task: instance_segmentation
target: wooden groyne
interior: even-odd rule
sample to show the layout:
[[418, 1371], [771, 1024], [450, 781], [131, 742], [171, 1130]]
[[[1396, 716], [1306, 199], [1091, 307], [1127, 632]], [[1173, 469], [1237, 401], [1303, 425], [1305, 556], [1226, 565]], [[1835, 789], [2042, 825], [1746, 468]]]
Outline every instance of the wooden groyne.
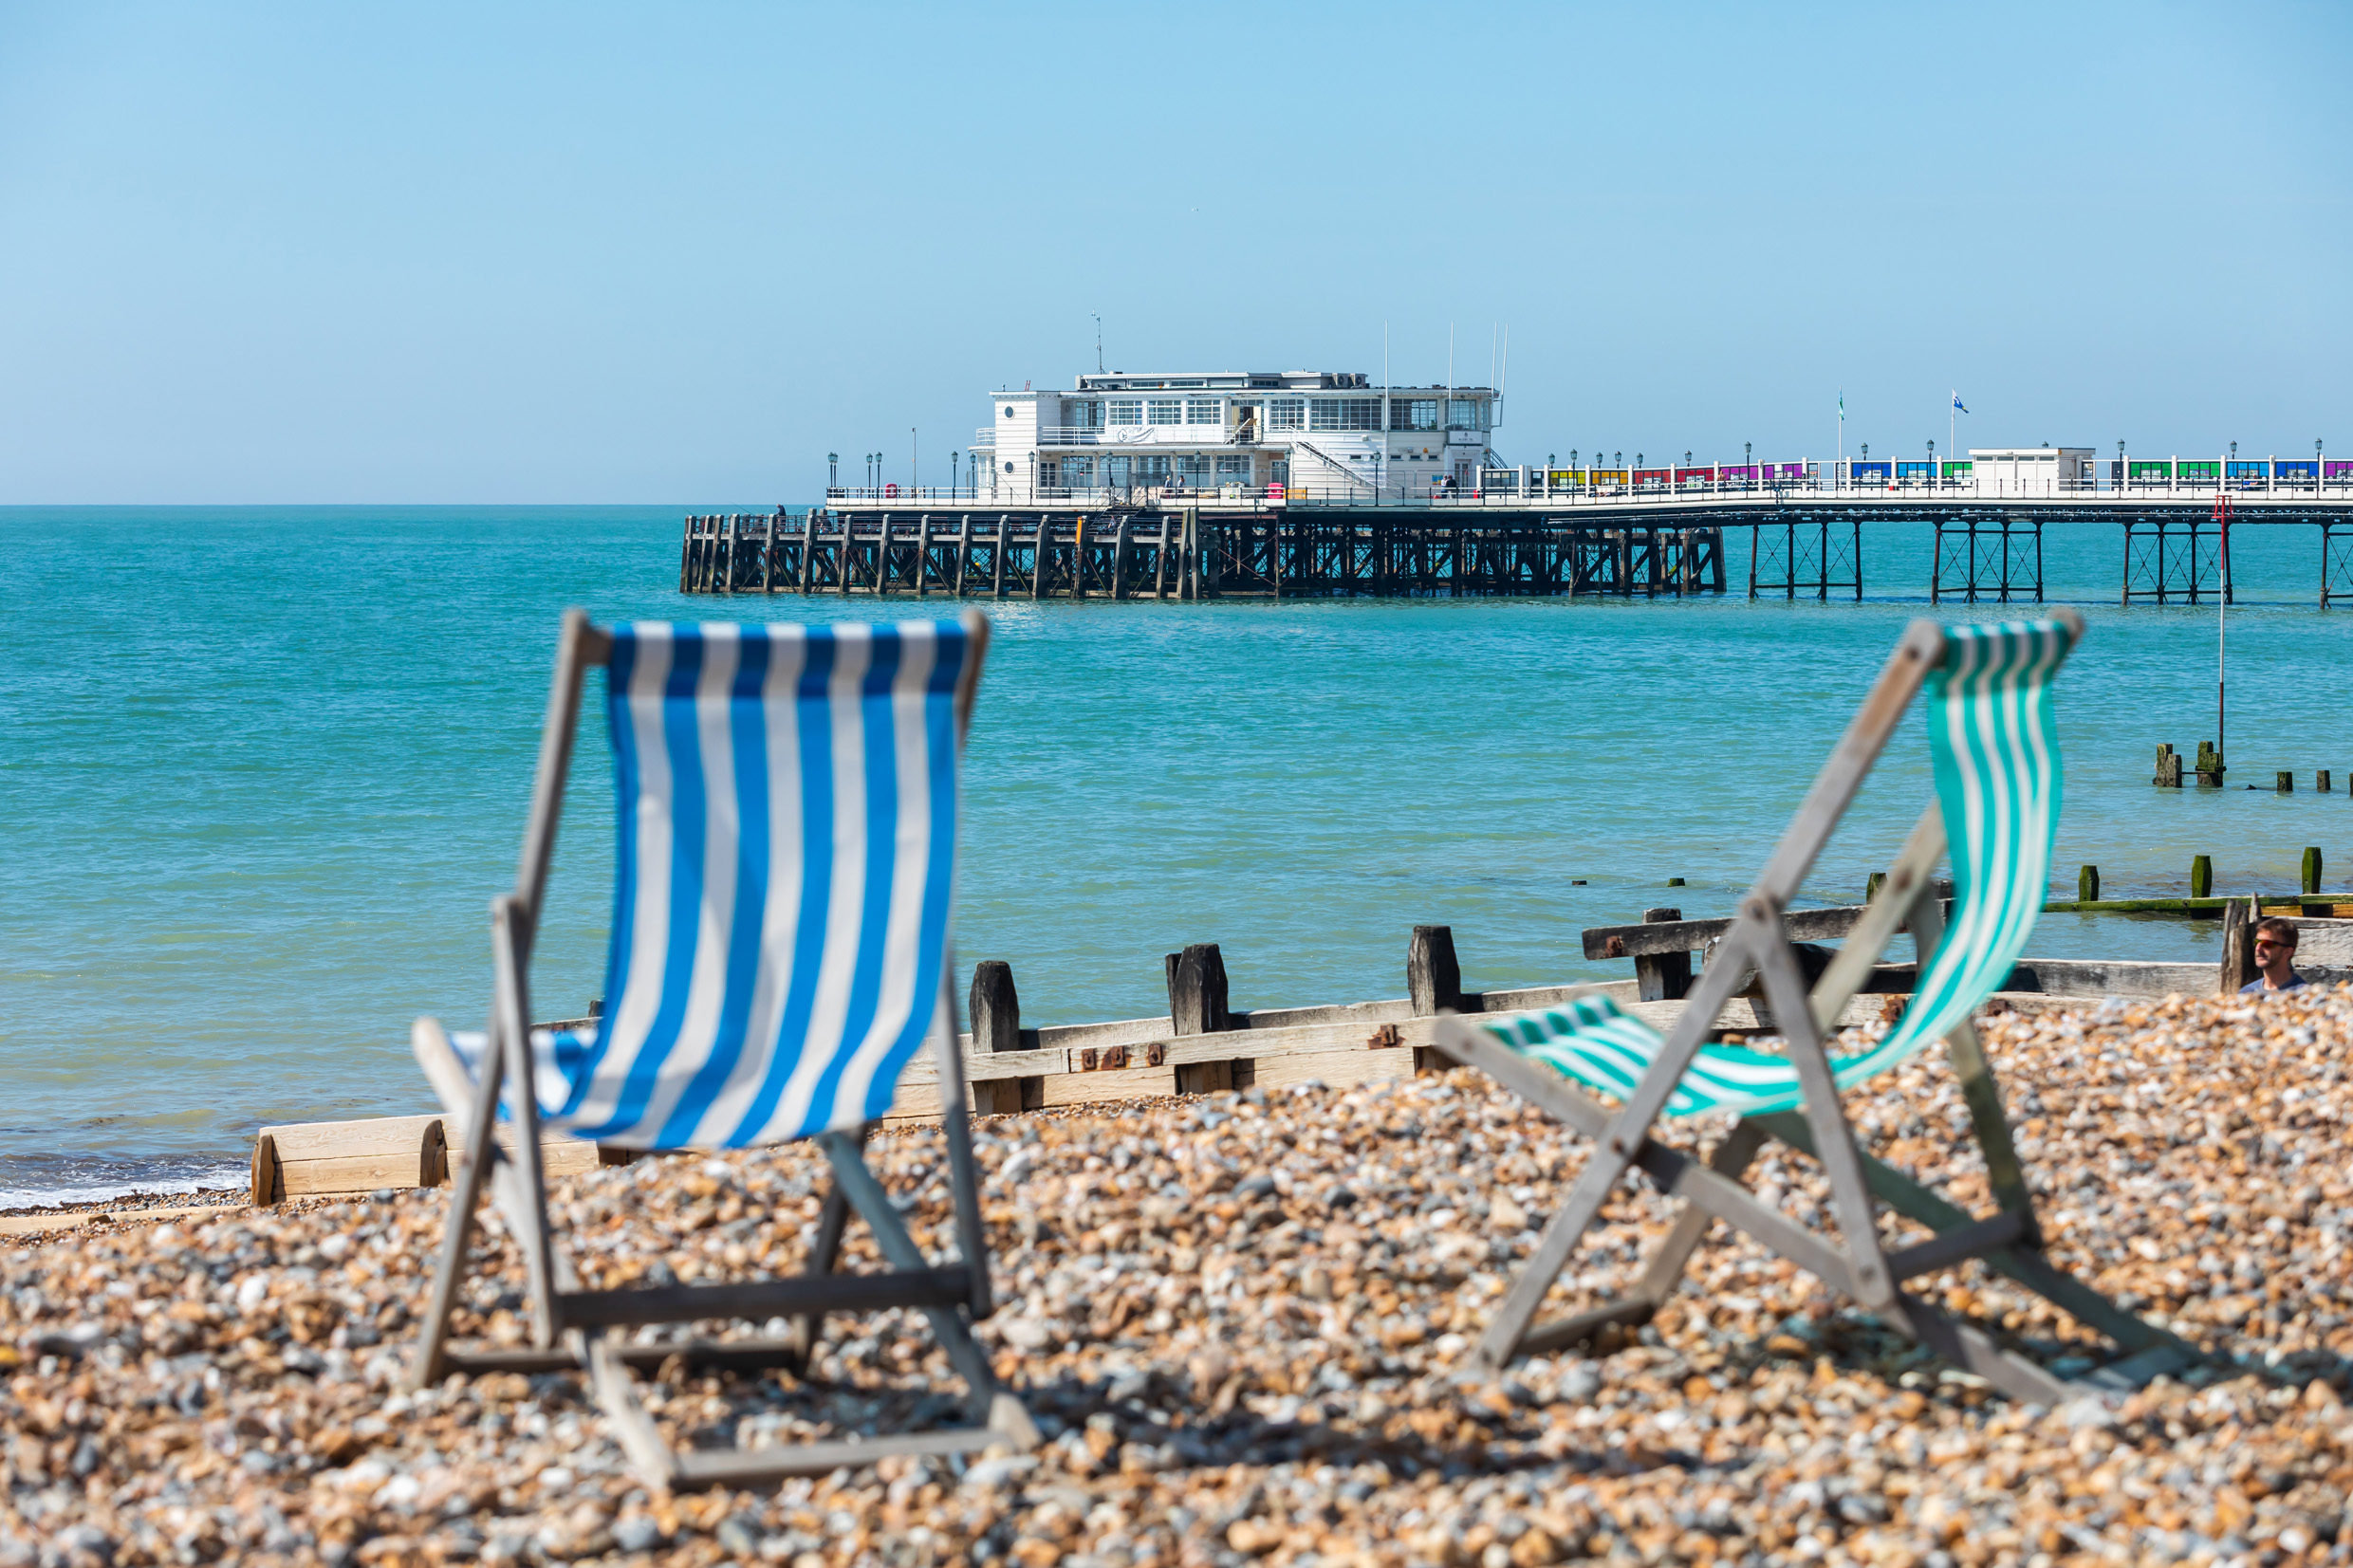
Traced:
[[[976, 965], [967, 999], [972, 1030], [961, 1041], [974, 1111], [989, 1116], [1119, 1103], [1150, 1098], [1306, 1084], [1349, 1087], [1444, 1070], [1431, 1043], [1438, 1013], [1500, 1014], [1536, 1009], [1598, 991], [1663, 1032], [1677, 1022], [1700, 955], [1730, 920], [1683, 920], [1677, 909], [1656, 908], [1640, 923], [1585, 930], [1582, 948], [1587, 959], [1632, 961], [1632, 979], [1479, 992], [1465, 989], [1451, 929], [1415, 927], [1405, 951], [1406, 996], [1323, 1006], [1235, 1008], [1220, 946], [1203, 943], [1165, 956], [1162, 968], [1171, 1008], [1163, 1015], [1072, 1025], [1025, 1026], [1011, 968], [998, 961]], [[437, 1116], [264, 1128], [252, 1154], [251, 1202], [446, 1184], [453, 1130]], [[2112, 997], [2138, 1000], [2234, 991], [2253, 975], [2251, 930], [2259, 905], [2228, 899], [2221, 962], [2191, 964], [2097, 960], [2022, 959], [1989, 1007], [2029, 1012]], [[2299, 969], [2315, 982], [2353, 981], [2353, 920], [2300, 917]], [[1899, 1009], [1915, 982], [1915, 965], [1881, 963], [1839, 1017], [1842, 1027], [1885, 1021]], [[903, 1075], [887, 1120], [930, 1118], [938, 1113], [936, 1066], [927, 1053]], [[1799, 942], [1836, 941], [1851, 932], [1864, 905], [1788, 911], [1788, 933]], [[553, 1136], [543, 1147], [552, 1171], [566, 1175], [629, 1160], [628, 1153]], [[1771, 1033], [1774, 1022], [1760, 999], [1740, 995], [1727, 1004], [1716, 1035]], [[584, 1026], [587, 1019], [542, 1027]]]
[[1109, 510], [860, 512], [832, 510], [689, 516], [684, 523], [678, 585], [680, 592], [1023, 599], [1202, 600], [1226, 597], [1679, 595], [1726, 591], [1723, 529], [1663, 521], [1648, 526], [1516, 515], [1260, 511], [1204, 513], [1199, 507], [1150, 507]]

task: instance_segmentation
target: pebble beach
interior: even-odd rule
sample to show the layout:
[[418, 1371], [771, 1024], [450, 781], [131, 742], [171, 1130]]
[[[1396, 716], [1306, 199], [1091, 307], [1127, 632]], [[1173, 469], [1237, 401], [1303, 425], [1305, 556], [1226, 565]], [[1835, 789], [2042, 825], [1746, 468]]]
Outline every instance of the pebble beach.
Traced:
[[[2353, 1268], [2345, 1127], [2353, 1120], [2353, 992], [2198, 999], [1985, 1020], [2054, 1262], [2208, 1351], [2207, 1363], [2128, 1394], [2047, 1410], [2012, 1404], [1825, 1296], [1806, 1275], [1719, 1229], [1653, 1324], [1480, 1381], [1467, 1374], [1469, 1347], [1585, 1152], [1581, 1141], [1468, 1071], [1371, 1087], [1217, 1095], [978, 1123], [1000, 1308], [979, 1332], [1047, 1438], [1035, 1453], [883, 1463], [757, 1491], [650, 1492], [628, 1468], [578, 1374], [494, 1375], [398, 1393], [447, 1203], [437, 1190], [83, 1228], [0, 1252], [0, 1564], [609, 1562], [1142, 1568], [1142, 1564], [1520, 1568], [1561, 1562], [1982, 1564], [2353, 1561], [2345, 1506], [2353, 1477]], [[559, 1232], [589, 1285], [745, 1278], [800, 1266], [824, 1190], [819, 1154], [795, 1145], [720, 1159], [670, 1155], [567, 1180], [553, 1198]], [[808, 1375], [703, 1376], [673, 1361], [647, 1380], [648, 1405], [674, 1442], [754, 1447], [935, 1419], [956, 1388], [917, 1315], [833, 1320]], [[1848, 1112], [1881, 1156], [1981, 1211], [1989, 1206], [1955, 1081], [1931, 1055], [1849, 1094]], [[2064, 1316], [1973, 1265], [1913, 1285], [2067, 1372], [2090, 1370], [2107, 1352]], [[1655, 1192], [1626, 1190], [1555, 1291], [1556, 1308], [1587, 1304], [1623, 1281], [1670, 1215]], [[879, 1133], [871, 1154], [921, 1240], [944, 1245], [949, 1198], [936, 1129]], [[522, 1269], [493, 1215], [461, 1332], [520, 1343]], [[1800, 1219], [1823, 1222], [1808, 1163], [1764, 1159], [1751, 1183]], [[1725, 1127], [1700, 1121], [1669, 1130], [1704, 1146]], [[844, 1266], [878, 1266], [855, 1225]]]

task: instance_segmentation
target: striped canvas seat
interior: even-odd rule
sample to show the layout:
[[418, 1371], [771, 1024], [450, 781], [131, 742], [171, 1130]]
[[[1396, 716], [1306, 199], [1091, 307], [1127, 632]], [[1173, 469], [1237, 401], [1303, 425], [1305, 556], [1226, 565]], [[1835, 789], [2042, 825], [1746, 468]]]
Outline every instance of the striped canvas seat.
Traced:
[[[625, 1148], [727, 1148], [771, 1143], [860, 1125], [884, 1114], [902, 1071], [940, 1018], [955, 855], [958, 747], [954, 695], [972, 652], [966, 628], [953, 621], [894, 625], [770, 626], [635, 624], [613, 629], [606, 700], [619, 801], [617, 891], [602, 1014], [593, 1034], [534, 1032], [534, 1089], [541, 1121], [582, 1137]], [[477, 1070], [487, 1042], [481, 1035], [451, 1037], [470, 1072]]]
[[[1897, 1065], [1950, 1032], [1998, 988], [2022, 952], [2044, 902], [2062, 795], [2060, 755], [2048, 698], [2049, 683], [2070, 650], [2070, 632], [2056, 620], [1950, 629], [1945, 662], [1927, 677], [1926, 699], [1930, 749], [1938, 801], [1950, 840], [1956, 896], [1950, 926], [1901, 1019], [1876, 1046], [1829, 1061], [1842, 1090]], [[1664, 1042], [1661, 1035], [1605, 998], [1594, 997], [1537, 1012], [1476, 1022], [1504, 1044], [1621, 1100], [1643, 1077]], [[1795, 1109], [1802, 1100], [1796, 1067], [1786, 1058], [1730, 1045], [1704, 1045], [1667, 1100], [1666, 1114], [1682, 1117], [1718, 1111], [1756, 1114]]]

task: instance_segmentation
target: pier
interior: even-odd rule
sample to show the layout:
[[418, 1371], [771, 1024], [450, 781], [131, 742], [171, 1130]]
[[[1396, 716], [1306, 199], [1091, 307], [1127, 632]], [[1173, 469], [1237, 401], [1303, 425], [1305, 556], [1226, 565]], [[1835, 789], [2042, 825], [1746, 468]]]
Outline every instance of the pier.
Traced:
[[2318, 546], [2315, 600], [2324, 608], [2353, 600], [2353, 483], [2268, 489], [2077, 487], [2040, 495], [1985, 494], [1973, 487], [1802, 482], [1772, 486], [1708, 481], [1651, 489], [1504, 488], [1456, 499], [1393, 500], [1355, 493], [1259, 495], [1129, 492], [1050, 497], [1009, 508], [946, 490], [900, 496], [843, 491], [804, 511], [688, 516], [681, 543], [679, 591], [1062, 599], [1384, 596], [1683, 596], [1732, 592], [1740, 578], [1729, 553], [1747, 531], [1749, 598], [1862, 599], [1868, 532], [1893, 523], [1933, 529], [1932, 603], [2042, 603], [2046, 528], [2104, 526], [2117, 530], [2120, 603], [2204, 604], [2233, 598], [2227, 535], [2246, 526], [2312, 528]]

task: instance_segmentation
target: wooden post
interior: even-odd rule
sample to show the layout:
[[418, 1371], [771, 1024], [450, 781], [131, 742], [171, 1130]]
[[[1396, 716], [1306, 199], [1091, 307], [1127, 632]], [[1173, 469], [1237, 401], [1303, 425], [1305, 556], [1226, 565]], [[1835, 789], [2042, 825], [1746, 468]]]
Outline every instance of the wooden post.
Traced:
[[2326, 769], [2321, 769], [2316, 771], [2316, 783], [2315, 787], [2318, 792], [2329, 792], [2331, 788], [2331, 771]]
[[799, 591], [805, 596], [811, 590], [814, 549], [819, 508], [812, 507], [805, 513], [803, 528], [802, 554], [798, 578]]
[[[1686, 996], [1691, 985], [1691, 958], [1687, 952], [1639, 956], [1635, 959], [1639, 999], [1644, 1001], [1681, 1000]], [[1644, 910], [1643, 923], [1679, 922], [1683, 916], [1679, 908], [1660, 907]]]
[[[1224, 1032], [1232, 1027], [1228, 1007], [1228, 987], [1219, 948], [1214, 944], [1189, 945], [1181, 953], [1167, 954], [1164, 966], [1171, 1006], [1172, 1033], [1180, 1036]], [[1231, 1060], [1177, 1065], [1175, 1085], [1179, 1093], [1218, 1092], [1237, 1087], [1234, 1062]]]
[[855, 514], [845, 512], [842, 518], [842, 530], [839, 553], [839, 596], [845, 599], [849, 596], [852, 571]]
[[721, 520], [717, 586], [721, 592], [732, 595], [735, 585], [735, 548], [740, 519], [738, 514], [726, 514]]
[[1082, 510], [1074, 517], [1074, 539], [1070, 577], [1070, 598], [1074, 600], [1084, 598], [1085, 590], [1086, 560], [1086, 514]]
[[2079, 902], [2091, 903], [2100, 901], [2100, 876], [2098, 866], [2085, 863], [2079, 868], [2078, 897]]
[[2256, 978], [2257, 972], [2252, 954], [2252, 929], [2255, 923], [2255, 900], [2233, 898], [2227, 902], [2224, 917], [2224, 944], [2218, 985], [2223, 995], [2234, 994]]
[[1449, 926], [1417, 926], [1412, 929], [1407, 960], [1407, 981], [1413, 1014], [1418, 1017], [1434, 1016], [1442, 1010], [1462, 1011], [1463, 1002], [1459, 966], [1452, 933]]
[[682, 594], [688, 591], [695, 531], [696, 519], [690, 515], [686, 520], [682, 538], [678, 590]]
[[[1009, 965], [1001, 961], [984, 961], [974, 967], [968, 998], [974, 1055], [1022, 1050], [1018, 996]], [[1043, 1078], [1032, 1077], [1014, 1079], [977, 1080], [973, 1085], [975, 1109], [986, 1114], [1009, 1114], [1043, 1104]]]
[[1867, 876], [1864, 902], [1868, 903], [1876, 899], [1887, 877], [1887, 873], [1883, 871], [1874, 871]]
[[2308, 846], [2303, 851], [2302, 863], [2302, 894], [2307, 896], [2316, 896], [2320, 894], [2323, 872], [2323, 854], [2319, 846]]
[[283, 1187], [280, 1177], [278, 1157], [274, 1138], [265, 1132], [257, 1137], [251, 1157], [250, 1172], [250, 1203], [256, 1206], [273, 1205], [283, 1194]]
[[929, 563], [933, 533], [933, 515], [927, 512], [919, 515], [917, 558], [914, 574], [914, 585], [918, 599], [927, 597]]
[[1010, 514], [1001, 513], [997, 522], [995, 540], [992, 555], [992, 597], [1000, 600], [1004, 598], [1006, 559], [1010, 542]]
[[1111, 593], [1115, 602], [1127, 599], [1126, 572], [1126, 559], [1131, 519], [1122, 514], [1116, 527], [1111, 560], [1112, 563]]
[[2159, 787], [2181, 788], [2183, 760], [2170, 744], [2162, 744], [2158, 749], [2156, 777], [2153, 782]]
[[1160, 522], [1156, 557], [1154, 590], [1156, 600], [1164, 600], [1167, 596], [1167, 573], [1172, 518], [1163, 512]]
[[2288, 793], [2293, 791], [2293, 774], [2291, 770], [2277, 770], [2275, 777], [2275, 790], [2281, 793]]
[[781, 505], [768, 520], [762, 552], [762, 589], [765, 594], [772, 595], [776, 592], [775, 568], [783, 524], [787, 520], [785, 509]]
[[955, 560], [954, 595], [959, 598], [965, 597], [967, 593], [966, 581], [969, 568], [973, 515], [963, 514], [960, 521]]
[[1042, 598], [1046, 580], [1050, 538], [1048, 518], [1042, 513], [1037, 527], [1032, 574], [1031, 596], [1033, 600]]
[[2193, 898], [2212, 897], [2213, 873], [2211, 857], [2206, 855], [2194, 856], [2191, 871], [2191, 895]]

